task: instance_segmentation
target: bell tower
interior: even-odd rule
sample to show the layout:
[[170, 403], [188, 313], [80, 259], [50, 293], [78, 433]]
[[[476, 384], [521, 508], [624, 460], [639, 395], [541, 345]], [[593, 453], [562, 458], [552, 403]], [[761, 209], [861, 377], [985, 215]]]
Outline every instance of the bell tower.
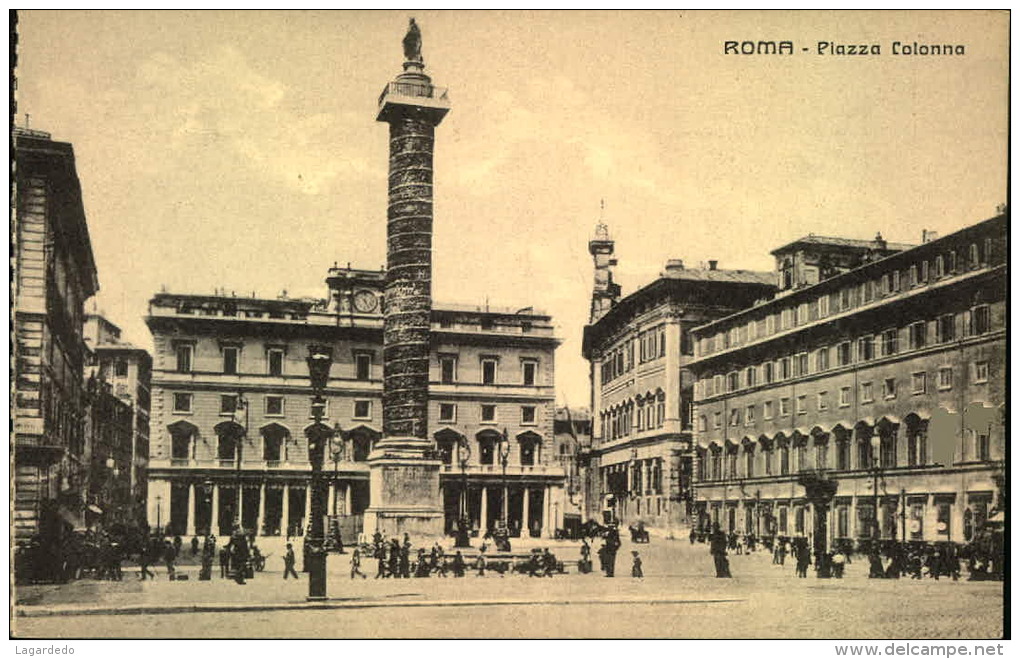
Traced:
[[615, 256], [615, 242], [611, 239], [607, 226], [600, 216], [600, 220], [596, 227], [594, 236], [588, 243], [589, 253], [593, 256], [594, 270], [594, 283], [591, 304], [589, 324], [594, 324], [612, 308], [618, 300], [620, 295], [620, 286], [613, 281], [613, 267], [617, 265], [617, 260]]

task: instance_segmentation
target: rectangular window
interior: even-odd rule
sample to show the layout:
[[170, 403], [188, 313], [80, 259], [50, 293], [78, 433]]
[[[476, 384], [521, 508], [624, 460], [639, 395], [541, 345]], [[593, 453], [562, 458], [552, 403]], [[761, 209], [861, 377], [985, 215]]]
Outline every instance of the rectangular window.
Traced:
[[797, 410], [797, 414], [807, 414], [806, 395], [798, 395], [796, 402]]
[[698, 422], [698, 430], [702, 432], [707, 431], [707, 419], [704, 415], [700, 415]]
[[188, 373], [192, 372], [193, 350], [195, 346], [189, 345], [177, 345], [175, 350], [176, 354], [176, 372], [181, 373]]
[[486, 358], [481, 361], [482, 369], [482, 384], [495, 384], [497, 367], [497, 360], [492, 358]]
[[871, 382], [866, 382], [861, 384], [861, 403], [869, 403], [873, 402], [873, 388]]
[[717, 429], [721, 427], [722, 423], [722, 412], [715, 412], [713, 415], [713, 427]]
[[990, 436], [986, 433], [978, 433], [976, 437], [976, 456], [978, 461], [988, 461], [991, 459], [990, 454]]
[[789, 406], [790, 400], [788, 397], [782, 397], [779, 401], [779, 413], [781, 417], [789, 416], [790, 412]]
[[913, 373], [911, 377], [912, 393], [916, 395], [926, 393], [926, 372], [919, 372], [917, 373]]
[[265, 412], [266, 416], [284, 416], [284, 397], [280, 395], [267, 395], [265, 399]]
[[767, 420], [773, 418], [773, 401], [765, 401], [763, 404], [763, 418]]
[[756, 368], [752, 366], [753, 367], [748, 367], [745, 371], [745, 382], [747, 387], [753, 387], [757, 385], [756, 378]]
[[790, 369], [790, 358], [784, 357], [779, 360], [779, 380], [785, 380], [791, 377]]
[[358, 419], [371, 419], [371, 401], [357, 400], [354, 403], [353, 418]]
[[767, 335], [771, 335], [775, 333], [775, 314], [771, 314], [766, 317], [765, 321], [766, 333]]
[[527, 386], [531, 386], [536, 384], [537, 362], [529, 360], [522, 361], [522, 374], [523, 384]]
[[456, 422], [456, 404], [450, 403], [440, 403], [439, 408], [439, 422]]
[[239, 348], [235, 347], [223, 347], [223, 374], [237, 374], [238, 368]]
[[828, 396], [827, 391], [822, 391], [817, 394], [817, 407], [819, 411], [823, 411], [828, 409]]
[[886, 378], [883, 382], [883, 395], [884, 399], [892, 399], [896, 397], [896, 382], [895, 378]]
[[730, 418], [729, 422], [730, 426], [735, 426], [739, 425], [740, 421], [740, 412], [736, 409], [731, 409], [730, 412]]
[[911, 324], [908, 328], [909, 336], [909, 345], [910, 349], [916, 349], [923, 348], [926, 344], [926, 323], [922, 321]]
[[973, 363], [973, 383], [985, 383], [988, 381], [989, 373], [988, 361], [979, 361]]
[[839, 395], [839, 407], [848, 407], [851, 403], [850, 399], [851, 397], [851, 387], [841, 387]]
[[920, 267], [920, 283], [927, 283], [929, 275], [929, 265], [927, 260], [921, 262]]
[[984, 305], [973, 308], [971, 316], [972, 320], [971, 325], [971, 335], [977, 335], [990, 332], [990, 311], [988, 305]]
[[739, 387], [739, 373], [734, 372], [727, 375], [727, 391], [730, 392], [736, 391]]
[[237, 396], [234, 394], [220, 395], [220, 415], [226, 414], [231, 415], [235, 413], [237, 409]]
[[881, 336], [882, 350], [883, 356], [888, 356], [896, 354], [897, 350], [898, 329], [889, 329], [882, 332]]
[[950, 367], [941, 367], [938, 372], [938, 388], [941, 390], [947, 390], [952, 388], [953, 378], [953, 369]]
[[457, 358], [453, 355], [440, 355], [441, 384], [450, 384], [456, 382], [456, 372]]
[[282, 349], [274, 349], [267, 349], [268, 375], [278, 376], [283, 375], [283, 361], [284, 354]]
[[900, 291], [901, 287], [900, 276], [900, 270], [894, 270], [891, 274], [891, 291], [895, 293]]
[[938, 343], [952, 342], [955, 338], [955, 316], [952, 314], [946, 314], [939, 317], [936, 324], [936, 339]]
[[847, 311], [851, 306], [850, 291], [849, 287], [841, 289], [839, 294], [840, 298], [840, 311]]
[[481, 407], [481, 420], [484, 422], [494, 422], [496, 419], [496, 405], [484, 404]]
[[909, 285], [912, 287], [918, 285], [919, 281], [919, 274], [918, 267], [916, 264], [910, 266], [909, 271]]
[[819, 372], [825, 371], [829, 369], [829, 348], [825, 347], [818, 350], [816, 354], [816, 371]]
[[851, 343], [847, 341], [839, 344], [837, 348], [837, 362], [839, 366], [844, 366], [850, 364], [851, 360]]
[[763, 366], [764, 375], [764, 379], [765, 383], [772, 383], [775, 378], [775, 366], [773, 362], [766, 362]]
[[536, 408], [533, 406], [521, 406], [521, 424], [536, 424]]
[[858, 339], [858, 361], [871, 361], [874, 357], [874, 346], [873, 337], [868, 336]]
[[173, 411], [180, 413], [188, 413], [192, 412], [192, 394], [188, 393], [173, 393]]
[[745, 410], [745, 425], [753, 425], [755, 422], [755, 405], [748, 405]]
[[126, 360], [122, 359], [119, 359], [115, 361], [114, 372], [115, 377], [126, 377], [128, 374], [128, 364]]
[[883, 295], [888, 295], [891, 291], [891, 282], [889, 272], [882, 275], [880, 282], [880, 287], [879, 294], [885, 296]]
[[822, 295], [818, 300], [818, 314], [820, 318], [828, 317], [829, 313], [829, 306], [830, 300], [828, 295]]
[[369, 380], [370, 376], [372, 360], [372, 355], [369, 353], [355, 353], [356, 377], [357, 380]]
[[935, 258], [934, 275], [937, 279], [945, 275], [945, 263], [944, 258], [941, 254]]
[[809, 362], [807, 353], [801, 353], [796, 356], [795, 376], [803, 376], [809, 374]]

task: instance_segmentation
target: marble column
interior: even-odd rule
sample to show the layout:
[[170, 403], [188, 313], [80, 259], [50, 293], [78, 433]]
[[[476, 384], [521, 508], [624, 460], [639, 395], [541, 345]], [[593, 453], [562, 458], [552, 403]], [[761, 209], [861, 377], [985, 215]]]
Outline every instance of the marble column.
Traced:
[[530, 537], [530, 524], [529, 520], [530, 506], [530, 489], [524, 487], [522, 505], [522, 537]]
[[219, 485], [214, 483], [212, 491], [212, 506], [210, 528], [210, 533], [213, 535], [220, 535], [219, 520]]
[[337, 488], [335, 482], [331, 482], [329, 486], [327, 504], [327, 515], [331, 515], [335, 509], [337, 511]]
[[260, 485], [259, 506], [257, 516], [257, 527], [255, 531], [255, 536], [261, 536], [264, 532], [264, 527], [266, 507], [266, 485], [264, 482]]
[[343, 513], [345, 515], [352, 515], [352, 497], [351, 484], [349, 483], [344, 486]]
[[283, 490], [281, 520], [281, 535], [287, 537], [289, 530], [289, 523], [290, 525], [289, 514], [290, 488], [289, 484], [285, 484]]
[[487, 529], [488, 513], [488, 504], [487, 487], [483, 486], [481, 489], [481, 498], [479, 531], [480, 535], [484, 535]]
[[189, 537], [193, 537], [195, 534], [195, 523], [196, 493], [194, 483], [190, 483], [188, 489], [188, 503], [186, 529], [185, 533]]
[[550, 491], [551, 491], [550, 486], [545, 486], [543, 492], [543, 525], [542, 536], [548, 538], [554, 537], [554, 523], [552, 519], [552, 511]]

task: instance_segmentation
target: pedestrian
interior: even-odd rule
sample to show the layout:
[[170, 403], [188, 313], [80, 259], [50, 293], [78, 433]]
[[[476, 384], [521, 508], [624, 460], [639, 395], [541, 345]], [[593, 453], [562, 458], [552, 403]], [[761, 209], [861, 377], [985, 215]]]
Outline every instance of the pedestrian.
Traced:
[[175, 534], [173, 538], [173, 547], [175, 555], [175, 558], [180, 555], [180, 551], [183, 543], [180, 535]]
[[692, 527], [692, 528], [689, 535], [689, 540], [691, 545], [694, 545], [697, 538], [697, 533], [694, 527]]
[[388, 566], [389, 576], [396, 578], [400, 578], [402, 575], [400, 563], [400, 556], [401, 550], [399, 541], [397, 538], [393, 538], [390, 544]]
[[385, 578], [388, 576], [386, 569], [386, 546], [380, 543], [376, 546], [375, 553], [375, 557], [377, 560], [377, 573], [374, 579]]
[[582, 537], [582, 545], [580, 549], [581, 556], [578, 565], [578, 571], [582, 574], [589, 574], [592, 570], [590, 558], [591, 549], [586, 540]]
[[796, 556], [796, 573], [799, 578], [806, 578], [808, 565], [810, 564], [810, 556], [806, 544], [798, 543], [795, 548]]
[[455, 577], [463, 577], [465, 573], [465, 567], [466, 567], [461, 551], [458, 550], [455, 555], [453, 559], [453, 571]]
[[155, 574], [149, 571], [149, 566], [153, 561], [153, 557], [150, 546], [144, 545], [139, 553], [139, 556], [138, 560], [140, 568], [140, 580], [144, 581], [147, 575], [151, 579], [155, 580]]
[[558, 562], [555, 557], [548, 548], [545, 548], [542, 556], [543, 576], [553, 577], [551, 576], [558, 571]]
[[356, 575], [360, 575], [364, 580], [368, 576], [361, 571], [361, 555], [360, 548], [355, 547], [352, 553], [351, 560], [351, 568], [350, 573], [352, 581]]
[[200, 546], [200, 541], [197, 535], [192, 538], [191, 543], [191, 552], [192, 556], [196, 556], [198, 554]]
[[202, 549], [201, 562], [201, 566], [199, 574], [199, 581], [207, 581], [211, 580], [211, 576], [215, 552], [214, 546], [207, 540]]
[[239, 585], [245, 585], [246, 574], [248, 569], [249, 551], [248, 539], [244, 533], [239, 529], [232, 539], [232, 567], [234, 571], [235, 582]]
[[715, 525], [712, 533], [710, 537], [710, 552], [714, 561], [717, 578], [731, 578], [728, 560], [726, 554], [728, 544], [726, 535]]
[[430, 572], [430, 567], [429, 560], [424, 548], [419, 548], [416, 560], [415, 569], [415, 578], [425, 578], [429, 576]]
[[292, 543], [286, 543], [286, 551], [283, 559], [285, 567], [283, 578], [285, 581], [290, 574], [296, 579], [298, 579], [298, 575], [295, 569], [296, 558]]
[[607, 532], [605, 544], [606, 577], [615, 577], [615, 567], [616, 555], [621, 544], [617, 524], [612, 524]]
[[843, 577], [846, 559], [842, 551], [837, 549], [832, 558], [833, 570], [833, 578], [842, 579]]
[[632, 577], [637, 578], [643, 578], [642, 561], [637, 550], [631, 552], [633, 557], [632, 570]]
[[175, 568], [176, 552], [172, 544], [169, 541], [165, 543], [164, 550], [164, 560], [166, 564], [168, 576], [168, 580], [172, 581], [176, 579], [176, 570]]
[[485, 550], [485, 545], [483, 544], [478, 557], [475, 565], [477, 572], [476, 576], [483, 577], [485, 576], [486, 561]]
[[228, 578], [231, 549], [229, 541], [228, 544], [219, 549], [219, 561], [221, 578]]

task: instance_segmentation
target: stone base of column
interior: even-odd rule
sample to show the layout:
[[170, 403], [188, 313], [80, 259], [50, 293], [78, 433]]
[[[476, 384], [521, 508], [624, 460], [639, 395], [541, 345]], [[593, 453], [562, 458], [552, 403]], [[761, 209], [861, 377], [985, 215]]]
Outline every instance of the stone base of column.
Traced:
[[370, 535], [377, 531], [389, 537], [402, 536], [406, 533], [413, 537], [439, 538], [443, 535], [444, 517], [440, 495], [439, 474], [442, 465], [441, 461], [428, 457], [433, 447], [431, 440], [409, 437], [380, 439], [368, 459], [370, 470], [370, 505], [364, 513], [364, 533]]

